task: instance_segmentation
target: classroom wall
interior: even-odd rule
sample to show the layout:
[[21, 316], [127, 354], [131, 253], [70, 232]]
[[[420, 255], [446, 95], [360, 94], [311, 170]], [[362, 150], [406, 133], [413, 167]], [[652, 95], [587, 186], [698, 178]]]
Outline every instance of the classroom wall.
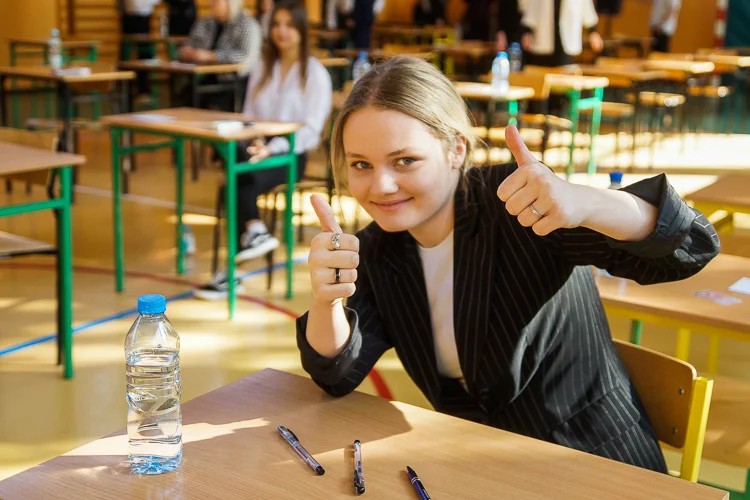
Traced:
[[47, 38], [52, 28], [56, 27], [58, 18], [58, 0], [0, 0], [0, 65], [9, 65], [9, 51], [8, 38]]

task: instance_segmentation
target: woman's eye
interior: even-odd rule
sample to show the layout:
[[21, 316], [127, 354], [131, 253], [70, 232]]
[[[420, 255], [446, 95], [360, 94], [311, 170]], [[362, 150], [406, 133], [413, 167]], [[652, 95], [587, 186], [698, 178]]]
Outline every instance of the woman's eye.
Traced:
[[406, 166], [410, 165], [416, 161], [416, 159], [414, 158], [409, 157], [405, 157], [397, 160], [397, 164], [399, 165]]
[[370, 164], [366, 162], [362, 161], [358, 161], [357, 162], [353, 162], [350, 166], [355, 169], [360, 170], [370, 168]]

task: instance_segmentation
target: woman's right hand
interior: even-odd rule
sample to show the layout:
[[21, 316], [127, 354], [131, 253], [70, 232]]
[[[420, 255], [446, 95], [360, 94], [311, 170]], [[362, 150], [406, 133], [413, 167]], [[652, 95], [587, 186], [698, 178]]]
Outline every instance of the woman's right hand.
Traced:
[[[331, 307], [341, 302], [345, 298], [350, 297], [355, 293], [357, 276], [357, 267], [359, 263], [359, 241], [356, 236], [345, 234], [336, 221], [331, 207], [324, 197], [315, 193], [311, 198], [311, 202], [321, 225], [321, 232], [313, 238], [308, 261], [310, 272], [314, 305]], [[340, 235], [339, 250], [334, 250], [333, 238], [335, 234]], [[335, 283], [336, 269], [340, 271], [339, 283]]]
[[523, 34], [522, 39], [522, 46], [523, 50], [528, 51], [529, 51], [533, 50], [534, 44], [534, 38], [532, 32], [528, 32]]

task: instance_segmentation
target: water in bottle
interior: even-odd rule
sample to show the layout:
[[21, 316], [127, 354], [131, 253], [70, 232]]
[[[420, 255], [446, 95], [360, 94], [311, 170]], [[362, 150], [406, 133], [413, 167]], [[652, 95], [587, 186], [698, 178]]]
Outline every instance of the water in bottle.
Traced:
[[609, 189], [614, 189], [616, 190], [621, 188], [621, 185], [623, 174], [622, 172], [614, 171], [609, 173], [610, 180], [610, 184]]
[[521, 47], [519, 43], [516, 42], [510, 45], [509, 51], [510, 71], [512, 73], [520, 72], [522, 65], [522, 51]]
[[166, 301], [162, 295], [146, 295], [138, 298], [138, 317], [129, 331], [125, 340], [127, 401], [129, 405], [127, 423], [129, 458], [132, 472], [140, 474], [160, 474], [174, 470], [180, 465], [182, 454], [182, 423], [180, 405], [181, 389], [179, 359], [180, 338], [165, 315]]
[[506, 95], [509, 89], [509, 80], [510, 66], [507, 53], [503, 52], [498, 52], [497, 55], [492, 64], [492, 88], [495, 93], [499, 95]]
[[51, 30], [51, 35], [48, 41], [48, 64], [52, 70], [57, 70], [61, 69], [63, 65], [61, 47], [60, 31], [56, 28]]
[[356, 83], [362, 76], [369, 71], [372, 67], [368, 59], [367, 53], [363, 51], [359, 55], [353, 66], [353, 79]]
[[159, 33], [162, 38], [167, 38], [169, 35], [169, 19], [166, 13], [163, 13], [160, 18]]
[[194, 233], [189, 225], [185, 224], [183, 227], [183, 231], [182, 242], [183, 250], [186, 255], [191, 255], [195, 254], [196, 250], [196, 241]]

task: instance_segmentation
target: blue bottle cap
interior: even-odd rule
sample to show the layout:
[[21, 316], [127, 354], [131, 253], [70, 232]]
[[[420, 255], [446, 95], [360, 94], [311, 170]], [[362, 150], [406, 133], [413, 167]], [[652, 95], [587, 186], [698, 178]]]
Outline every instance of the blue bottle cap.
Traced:
[[504, 58], [508, 58], [507, 52], [501, 51], [499, 52], [498, 52], [496, 57]]
[[515, 50], [520, 49], [520, 44], [517, 42], [515, 42], [511, 44], [511, 49]]
[[166, 300], [164, 296], [156, 294], [148, 294], [150, 295], [145, 295], [138, 298], [138, 305], [137, 309], [139, 314], [161, 314], [165, 312], [166, 308]]
[[623, 176], [623, 172], [614, 171], [609, 173], [610, 181], [613, 183], [621, 183]]
[[359, 54], [359, 58], [365, 58], [365, 60], [368, 56], [366, 51], [361, 51]]

